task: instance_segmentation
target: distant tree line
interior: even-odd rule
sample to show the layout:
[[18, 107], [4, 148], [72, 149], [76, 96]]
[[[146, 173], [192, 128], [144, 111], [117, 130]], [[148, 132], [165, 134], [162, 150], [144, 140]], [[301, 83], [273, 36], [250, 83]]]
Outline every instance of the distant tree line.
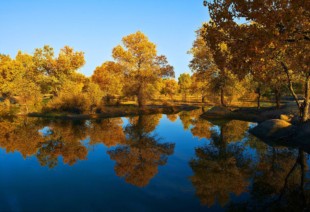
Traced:
[[[139, 107], [143, 107], [153, 99], [160, 98], [172, 101], [178, 100], [187, 101], [189, 97], [197, 96], [203, 102], [210, 102], [226, 106], [235, 101], [241, 101], [245, 99], [257, 100], [257, 108], [261, 107], [261, 97], [273, 99], [279, 109], [281, 97], [288, 94], [294, 99], [304, 122], [308, 120], [310, 89], [309, 49], [310, 33], [309, 15], [310, 5], [307, 1], [298, 0], [294, 1], [280, 0], [247, 1], [239, 0], [218, 0], [214, 1], [204, 1], [204, 5], [208, 7], [211, 19], [196, 31], [196, 39], [188, 53], [192, 55], [192, 59], [189, 64], [192, 74], [184, 73], [179, 76], [178, 81], [174, 80], [175, 74], [165, 55], [158, 55], [155, 45], [140, 31], [124, 37], [121, 45], [116, 46], [112, 51], [112, 61], [107, 61], [95, 69], [91, 77], [86, 77], [77, 71], [85, 64], [84, 53], [76, 51], [67, 46], [60, 50], [59, 56], [55, 56], [52, 47], [46, 46], [35, 50], [32, 56], [18, 51], [17, 56], [13, 59], [6, 55], [0, 55], [0, 91], [3, 105], [9, 105], [13, 97], [27, 112], [41, 109], [46, 110], [65, 111], [81, 113], [98, 111], [102, 105], [119, 103], [123, 99], [136, 101]], [[46, 99], [51, 96], [51, 100]]]

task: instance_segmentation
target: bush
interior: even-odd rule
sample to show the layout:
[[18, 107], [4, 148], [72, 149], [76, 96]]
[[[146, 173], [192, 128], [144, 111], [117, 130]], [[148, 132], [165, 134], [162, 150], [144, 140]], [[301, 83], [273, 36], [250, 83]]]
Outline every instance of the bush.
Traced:
[[57, 97], [50, 101], [47, 106], [49, 112], [50, 111], [59, 111], [75, 113], [79, 114], [85, 112], [88, 108], [87, 100], [83, 94], [76, 94], [71, 96], [65, 97], [66, 96]]
[[72, 83], [74, 82], [68, 82], [63, 87], [58, 96], [49, 101], [44, 111], [58, 111], [74, 113], [80, 114], [86, 112], [92, 112], [101, 104], [102, 94], [99, 87], [93, 83], [90, 83], [86, 85], [82, 84]]

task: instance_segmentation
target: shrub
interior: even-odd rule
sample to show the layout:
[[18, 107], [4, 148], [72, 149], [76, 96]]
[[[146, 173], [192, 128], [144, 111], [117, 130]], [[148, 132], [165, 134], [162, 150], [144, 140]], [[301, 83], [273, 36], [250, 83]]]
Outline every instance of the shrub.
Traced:
[[65, 84], [57, 97], [53, 98], [47, 105], [44, 111], [60, 111], [80, 114], [86, 112], [93, 112], [101, 103], [102, 93], [98, 85], [91, 83], [85, 85], [81, 83], [75, 83], [70, 81]]

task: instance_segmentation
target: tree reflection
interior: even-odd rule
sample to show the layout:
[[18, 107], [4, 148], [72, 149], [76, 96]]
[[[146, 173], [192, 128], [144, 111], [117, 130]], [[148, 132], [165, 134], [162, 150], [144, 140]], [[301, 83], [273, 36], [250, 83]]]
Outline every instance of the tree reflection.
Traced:
[[2, 119], [0, 122], [0, 147], [6, 150], [6, 152], [20, 152], [24, 158], [36, 154], [38, 148], [44, 140], [44, 139], [37, 130], [43, 125], [40, 121], [31, 119], [25, 119], [21, 117], [16, 117], [12, 119], [14, 120]]
[[67, 122], [69, 121], [59, 121], [57, 122], [52, 122], [49, 126], [51, 132], [45, 137], [45, 141], [39, 147], [36, 155], [39, 161], [42, 166], [47, 166], [51, 168], [55, 167], [58, 163], [59, 156], [62, 156], [64, 164], [73, 165], [79, 160], [85, 160], [88, 152], [86, 147], [82, 143], [81, 141], [87, 139], [87, 127], [83, 121]]
[[[88, 147], [101, 143], [108, 147], [123, 145], [109, 152], [112, 159], [117, 161], [116, 171], [119, 176], [125, 176], [121, 173], [130, 173], [126, 178], [130, 182], [137, 185], [146, 185], [151, 178], [156, 175], [158, 165], [164, 165], [167, 161], [167, 157], [173, 153], [174, 145], [167, 143], [159, 143], [158, 138], [151, 134], [159, 123], [162, 115], [145, 116], [133, 117], [129, 119], [129, 124], [124, 130], [122, 126], [123, 122], [121, 118], [114, 118], [101, 120], [83, 121], [53, 120], [55, 121], [46, 120], [17, 118], [11, 120], [1, 119], [0, 124], [0, 147], [6, 149], [7, 152], [20, 152], [24, 158], [34, 156], [38, 159], [40, 165], [52, 168], [58, 165], [60, 157], [64, 164], [73, 165], [78, 161], [87, 159]], [[127, 162], [129, 167], [122, 168]], [[118, 157], [128, 157], [123, 160]], [[83, 142], [89, 139], [87, 144]]]
[[309, 179], [305, 177], [308, 170], [306, 161], [306, 157], [304, 153], [301, 149], [297, 150], [293, 150], [285, 147], [267, 147], [266, 151], [260, 154], [260, 160], [257, 167], [256, 173], [254, 176], [252, 189], [250, 193], [251, 197], [248, 201], [240, 204], [233, 203], [229, 206], [231, 210], [251, 210], [255, 207], [256, 210], [280, 211], [309, 211], [310, 195], [308, 186], [309, 184]]
[[162, 114], [156, 114], [154, 115], [142, 115], [135, 117], [133, 117], [129, 118], [130, 125], [126, 126], [125, 131], [129, 136], [137, 134], [140, 135], [148, 134], [155, 130], [155, 129], [159, 123], [162, 117]]
[[124, 177], [126, 182], [141, 187], [146, 186], [149, 182], [158, 172], [158, 166], [164, 166], [167, 162], [168, 156], [173, 154], [174, 148], [174, 144], [168, 143], [159, 143], [157, 136], [151, 134], [152, 130], [153, 132], [160, 121], [161, 115], [153, 115], [145, 116], [141, 115], [130, 119], [130, 124], [125, 128], [126, 138], [125, 144], [113, 150], [109, 150], [108, 153], [111, 159], [116, 161], [115, 170], [117, 176]]
[[[87, 138], [87, 127], [84, 121], [53, 121], [28, 118], [18, 117], [11, 120], [2, 120], [0, 123], [0, 147], [6, 149], [7, 152], [20, 152], [24, 158], [33, 156], [37, 157], [40, 164], [52, 168], [58, 165], [58, 158], [61, 156], [65, 164], [73, 165], [79, 160], [85, 160], [87, 155], [87, 148], [83, 145], [81, 141]], [[48, 133], [45, 134], [39, 131], [46, 126], [48, 126]]]
[[191, 134], [192, 132], [193, 136], [198, 137], [200, 139], [207, 138], [205, 139], [210, 139], [211, 137], [211, 128], [213, 125], [208, 121], [207, 120], [198, 118], [193, 120], [192, 121], [193, 128], [191, 130]]
[[168, 114], [166, 115], [168, 119], [169, 120], [172, 122], [175, 122], [177, 120], [178, 116], [178, 114]]
[[92, 121], [92, 122], [88, 129], [88, 134], [90, 138], [90, 145], [94, 145], [99, 143], [103, 143], [105, 146], [110, 147], [115, 146], [119, 144], [123, 144], [125, 141], [125, 134], [124, 134], [122, 126], [123, 122], [121, 118], [109, 118], [111, 119], [107, 119]]
[[249, 127], [249, 123], [244, 121], [234, 120], [230, 120], [232, 121], [227, 122], [221, 126], [222, 137], [223, 141], [228, 143], [233, 142], [240, 141], [244, 138], [245, 138], [247, 131]]
[[179, 115], [179, 117], [183, 125], [183, 129], [186, 130], [188, 130], [191, 124], [191, 117], [189, 113], [190, 112], [181, 112]]
[[186, 130], [188, 130], [190, 127], [192, 123], [192, 121], [198, 119], [201, 114], [201, 110], [194, 110], [190, 111], [183, 111], [179, 113], [179, 117], [183, 125], [183, 129]]
[[[241, 193], [246, 192], [253, 167], [252, 166], [251, 159], [244, 154], [245, 146], [238, 143], [230, 143], [233, 141], [242, 140], [242, 135], [241, 130], [245, 124], [243, 122], [235, 121], [232, 122], [225, 122], [220, 125], [218, 130], [215, 128], [209, 128], [210, 135], [210, 144], [202, 147], [199, 147], [195, 150], [196, 158], [190, 161], [190, 165], [195, 175], [190, 178], [196, 190], [196, 194], [203, 205], [211, 206], [217, 202], [222, 206], [226, 205], [230, 199], [230, 194], [240, 195]], [[198, 120], [198, 126], [201, 124]], [[236, 129], [240, 129], [240, 131], [235, 131]], [[206, 125], [211, 123], [205, 122]], [[230, 127], [237, 124], [238, 126]], [[207, 134], [207, 139], [209, 134]]]

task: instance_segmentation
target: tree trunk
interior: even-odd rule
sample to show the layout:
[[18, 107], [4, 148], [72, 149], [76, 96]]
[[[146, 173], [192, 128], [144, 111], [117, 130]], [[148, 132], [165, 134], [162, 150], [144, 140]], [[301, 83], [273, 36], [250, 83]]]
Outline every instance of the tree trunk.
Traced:
[[110, 95], [107, 95], [106, 98], [106, 103], [109, 104], [110, 104], [111, 99]]
[[289, 72], [288, 68], [285, 63], [281, 62], [281, 65], [285, 72], [287, 76], [288, 83], [288, 87], [292, 95], [293, 96], [298, 108], [299, 108], [300, 113], [302, 116], [302, 106], [299, 102], [298, 97], [295, 92], [293, 86], [293, 85]]
[[308, 76], [307, 76], [305, 84], [305, 97], [304, 101], [303, 106], [302, 121], [305, 122], [308, 120], [309, 106], [309, 99], [310, 95], [309, 91], [310, 83], [310, 77]]
[[139, 88], [137, 97], [138, 99], [138, 104], [139, 108], [143, 108], [145, 105], [145, 101], [143, 93], [143, 87], [142, 84]]
[[29, 105], [25, 104], [26, 108], [26, 113], [28, 116], [29, 111], [28, 106]]
[[224, 90], [225, 89], [221, 88], [221, 106], [226, 107], [226, 105], [224, 99]]
[[261, 86], [257, 87], [255, 92], [257, 95], [257, 110], [260, 110], [260, 102], [262, 95], [261, 87], [259, 87]]
[[207, 96], [203, 95], [202, 94], [202, 99], [201, 100], [203, 104], [205, 101], [205, 97]]
[[281, 62], [282, 67], [284, 70], [287, 76], [288, 82], [288, 86], [290, 91], [293, 96], [296, 103], [299, 109], [302, 123], [303, 122], [305, 122], [308, 120], [309, 108], [309, 101], [310, 93], [309, 95], [310, 79], [310, 75], [306, 76], [305, 89], [305, 95], [304, 102], [302, 103], [299, 102], [298, 97], [295, 92], [293, 86], [293, 84], [291, 78], [289, 74], [289, 70], [285, 63]]
[[275, 89], [275, 93], [276, 107], [278, 110], [280, 107], [280, 99], [281, 95], [279, 89]]
[[306, 205], [305, 190], [304, 186], [305, 182], [305, 162], [304, 158], [305, 159], [303, 150], [300, 147], [299, 149], [299, 156], [300, 170], [301, 174], [300, 175], [300, 187], [302, 203], [304, 208], [306, 208]]
[[260, 87], [258, 88], [257, 89], [256, 93], [258, 94], [257, 99], [257, 109], [260, 110], [261, 108], [260, 101], [261, 103], [261, 88]]

